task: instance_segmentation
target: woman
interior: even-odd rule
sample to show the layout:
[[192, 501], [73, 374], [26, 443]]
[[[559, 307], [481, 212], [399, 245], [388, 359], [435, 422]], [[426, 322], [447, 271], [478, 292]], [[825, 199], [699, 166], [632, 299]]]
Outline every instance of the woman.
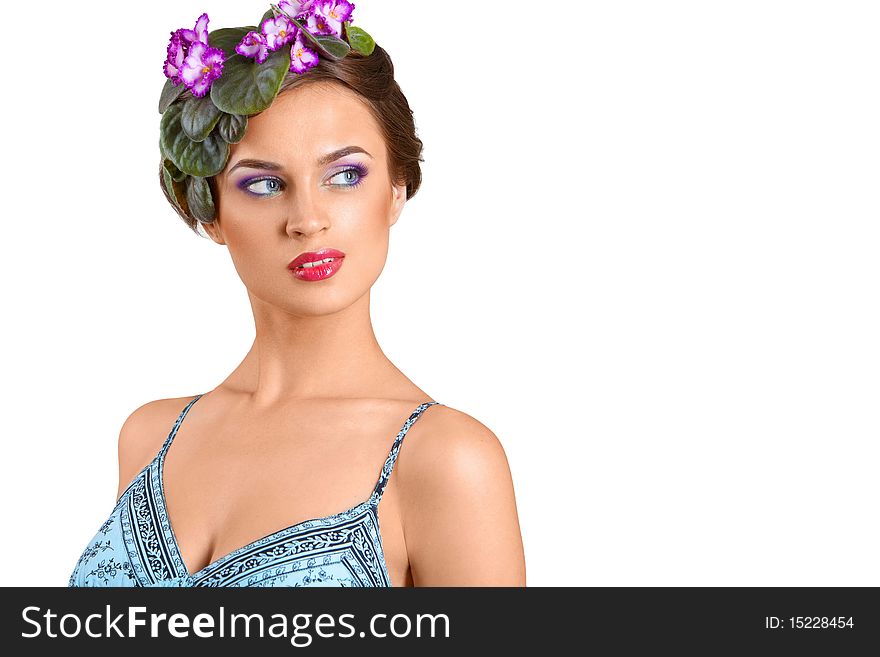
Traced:
[[[200, 143], [163, 131], [163, 191], [189, 227], [226, 247], [248, 294], [256, 328], [255, 342], [238, 367], [213, 390], [194, 396], [153, 401], [135, 410], [125, 422], [119, 436], [120, 487], [114, 511], [79, 558], [68, 585], [74, 586], [525, 586], [525, 563], [510, 472], [499, 438], [473, 417], [433, 400], [386, 358], [374, 335], [370, 315], [370, 290], [385, 265], [390, 230], [419, 186], [421, 146], [408, 104], [394, 79], [392, 62], [381, 47], [353, 49], [336, 60], [304, 31], [341, 38], [356, 32], [331, 21], [348, 2], [281, 3], [279, 12], [265, 14], [260, 33], [242, 31], [235, 52], [259, 65], [286, 51], [291, 65], [267, 108], [247, 114], [245, 134], [218, 144], [229, 147], [220, 170], [209, 176], [185, 158], [181, 138], [190, 150]], [[198, 101], [222, 103], [219, 82], [235, 63], [228, 48], [215, 57], [227, 70], [212, 73], [205, 13], [193, 29], [174, 32], [165, 69], [170, 82], [183, 81], [171, 102], [163, 91], [164, 119], [188, 113], [174, 108], [189, 101], [198, 122]], [[187, 77], [185, 67], [194, 52], [200, 77]]]

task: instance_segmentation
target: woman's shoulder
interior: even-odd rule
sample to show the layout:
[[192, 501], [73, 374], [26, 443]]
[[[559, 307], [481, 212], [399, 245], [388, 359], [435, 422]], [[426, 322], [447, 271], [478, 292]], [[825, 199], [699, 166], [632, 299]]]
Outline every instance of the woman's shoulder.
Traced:
[[418, 573], [418, 586], [477, 585], [523, 586], [525, 579], [525, 564], [514, 489], [509, 464], [501, 441], [491, 429], [478, 419], [457, 409], [436, 405], [419, 422], [425, 422], [417, 439], [404, 448], [410, 451], [401, 457], [400, 506], [408, 556], [414, 573]]
[[442, 444], [434, 446], [445, 450], [454, 449], [470, 449], [481, 444], [493, 443], [500, 447], [500, 441], [493, 431], [482, 422], [468, 413], [442, 403], [437, 403], [428, 407], [424, 420], [420, 420], [423, 433], [428, 434], [433, 437], [430, 442], [437, 442], [439, 439]]
[[135, 408], [124, 421], [119, 433], [118, 444], [120, 482], [128, 482], [148, 463], [157, 455], [183, 408], [195, 395], [184, 397], [164, 398], [146, 402]]
[[429, 499], [442, 490], [445, 495], [458, 494], [467, 497], [477, 489], [488, 487], [497, 489], [499, 481], [502, 486], [510, 480], [510, 469], [502, 442], [492, 429], [468, 413], [441, 403], [429, 407], [412, 430], [416, 435], [413, 440], [407, 439], [406, 457], [401, 459], [400, 472], [401, 485], [414, 492], [416, 498], [423, 497]]

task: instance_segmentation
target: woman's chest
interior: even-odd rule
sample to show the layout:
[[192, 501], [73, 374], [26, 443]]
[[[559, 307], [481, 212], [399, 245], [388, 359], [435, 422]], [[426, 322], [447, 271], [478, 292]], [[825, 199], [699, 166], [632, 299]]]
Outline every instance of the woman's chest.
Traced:
[[[191, 574], [246, 546], [298, 525], [357, 510], [371, 495], [390, 448], [388, 423], [361, 418], [360, 423], [345, 415], [317, 420], [305, 415], [298, 418], [207, 416], [180, 429], [158, 464], [158, 475], [169, 524], [182, 560]], [[393, 584], [402, 586], [408, 578], [408, 565], [394, 486], [386, 486], [382, 504], [375, 509], [375, 534]]]

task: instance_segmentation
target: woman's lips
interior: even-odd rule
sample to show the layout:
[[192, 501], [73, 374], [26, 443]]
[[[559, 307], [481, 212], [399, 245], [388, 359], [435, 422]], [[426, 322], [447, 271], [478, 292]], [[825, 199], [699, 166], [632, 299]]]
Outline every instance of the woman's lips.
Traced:
[[307, 281], [314, 281], [323, 280], [332, 276], [341, 268], [345, 254], [335, 249], [325, 248], [317, 251], [301, 253], [287, 266], [297, 279]]

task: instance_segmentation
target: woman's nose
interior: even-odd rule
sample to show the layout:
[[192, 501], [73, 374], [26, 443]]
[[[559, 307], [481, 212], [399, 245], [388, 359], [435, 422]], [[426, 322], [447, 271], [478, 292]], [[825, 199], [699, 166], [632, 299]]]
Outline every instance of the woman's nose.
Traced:
[[316, 233], [329, 226], [329, 219], [319, 206], [317, 202], [317, 193], [301, 188], [291, 194], [289, 202], [286, 209], [287, 213], [286, 220], [286, 232], [290, 235], [296, 234], [309, 235]]

